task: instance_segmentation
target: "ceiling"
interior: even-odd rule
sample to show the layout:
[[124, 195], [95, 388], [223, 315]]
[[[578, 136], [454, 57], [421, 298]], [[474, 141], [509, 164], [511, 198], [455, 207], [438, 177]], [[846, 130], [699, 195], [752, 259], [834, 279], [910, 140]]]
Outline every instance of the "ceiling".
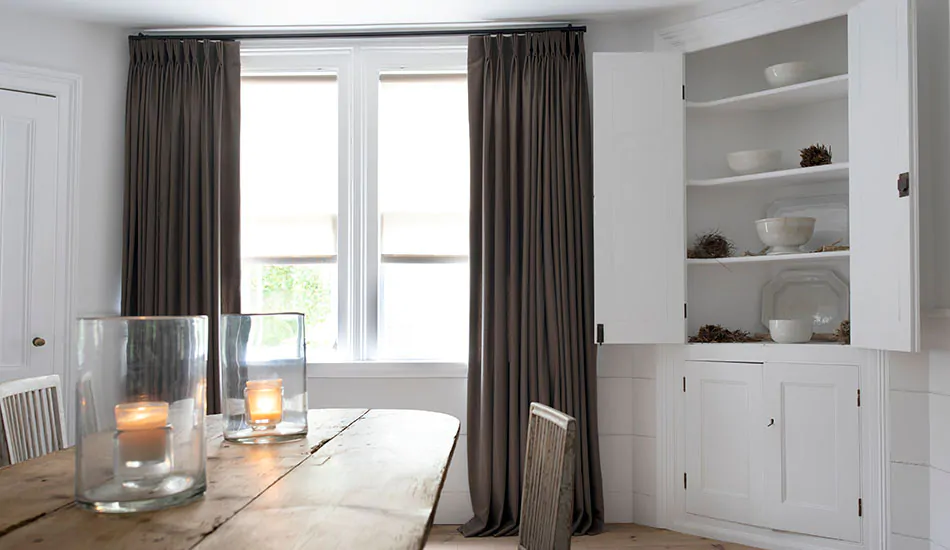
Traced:
[[133, 29], [154, 28], [218, 26], [329, 26], [423, 24], [542, 20], [570, 21], [643, 17], [661, 10], [696, 4], [702, 0], [0, 0], [0, 5], [62, 17], [120, 25]]

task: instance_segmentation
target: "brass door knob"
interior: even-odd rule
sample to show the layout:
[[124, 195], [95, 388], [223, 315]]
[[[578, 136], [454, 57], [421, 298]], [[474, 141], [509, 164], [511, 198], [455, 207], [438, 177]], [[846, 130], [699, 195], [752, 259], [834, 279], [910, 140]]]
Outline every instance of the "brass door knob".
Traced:
[[35, 337], [32, 341], [32, 345], [35, 347], [41, 347], [45, 346], [46, 342], [45, 338], [39, 337]]

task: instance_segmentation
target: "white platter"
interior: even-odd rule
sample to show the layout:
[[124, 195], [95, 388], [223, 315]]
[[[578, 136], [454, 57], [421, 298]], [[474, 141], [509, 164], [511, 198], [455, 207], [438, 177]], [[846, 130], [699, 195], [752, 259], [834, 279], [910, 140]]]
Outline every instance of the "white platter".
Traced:
[[770, 319], [812, 319], [815, 333], [833, 333], [842, 321], [849, 318], [849, 287], [830, 269], [814, 269], [812, 270], [789, 270], [780, 272], [768, 283], [763, 287], [761, 321], [768, 328]]
[[816, 219], [815, 230], [813, 236], [802, 248], [807, 251], [814, 251], [823, 246], [837, 243], [843, 245], [849, 245], [849, 232], [848, 195], [844, 194], [780, 199], [775, 201], [768, 207], [766, 218], [787, 217], [812, 217]]

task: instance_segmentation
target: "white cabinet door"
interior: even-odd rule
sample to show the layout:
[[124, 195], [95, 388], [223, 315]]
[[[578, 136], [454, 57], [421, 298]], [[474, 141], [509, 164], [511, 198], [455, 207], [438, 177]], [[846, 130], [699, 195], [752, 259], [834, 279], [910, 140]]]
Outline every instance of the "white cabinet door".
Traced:
[[[916, 161], [912, 139], [916, 126], [913, 116], [913, 55], [911, 24], [911, 0], [865, 0], [849, 12], [850, 199], [851, 285], [851, 344], [860, 347], [900, 351], [919, 351], [918, 230], [918, 186]], [[908, 193], [899, 193], [899, 180], [907, 181]]]
[[56, 253], [57, 231], [62, 229], [63, 220], [57, 220], [56, 214], [58, 138], [58, 99], [46, 96], [0, 90], [0, 381], [54, 374], [56, 276], [57, 270], [66, 270], [64, 258], [58, 258]]
[[770, 528], [856, 542], [861, 541], [861, 520], [859, 516], [860, 478], [859, 412], [858, 401], [859, 375], [857, 367], [851, 366], [766, 363], [764, 369], [764, 409], [772, 424], [765, 431], [764, 447], [766, 490], [763, 509], [767, 516], [766, 525]]
[[683, 343], [685, 339], [685, 276], [684, 142], [683, 59], [681, 54], [657, 53], [595, 53], [593, 57], [593, 105], [595, 316], [599, 340], [603, 343]]
[[762, 364], [701, 362], [687, 361], [685, 365], [685, 427], [686, 511], [691, 514], [755, 525], [760, 524], [763, 519], [760, 508], [763, 496], [763, 484], [761, 446], [762, 431], [766, 425], [762, 421]]

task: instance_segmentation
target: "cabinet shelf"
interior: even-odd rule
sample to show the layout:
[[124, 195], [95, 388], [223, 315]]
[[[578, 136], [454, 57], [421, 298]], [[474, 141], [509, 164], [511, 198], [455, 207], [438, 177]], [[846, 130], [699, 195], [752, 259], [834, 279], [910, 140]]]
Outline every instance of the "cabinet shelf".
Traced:
[[827, 165], [803, 168], [799, 168], [754, 174], [708, 179], [692, 179], [687, 182], [687, 187], [724, 187], [778, 185], [795, 185], [817, 183], [839, 179], [847, 179], [849, 172], [849, 163], [845, 162]]
[[838, 251], [818, 253], [806, 253], [775, 255], [747, 256], [742, 256], [711, 259], [686, 259], [687, 265], [724, 265], [729, 264], [795, 262], [810, 262], [846, 259], [850, 257], [850, 250]]
[[846, 98], [848, 94], [848, 75], [845, 74], [768, 90], [706, 102], [686, 102], [686, 109], [707, 112], [766, 111], [798, 106], [838, 99]]

